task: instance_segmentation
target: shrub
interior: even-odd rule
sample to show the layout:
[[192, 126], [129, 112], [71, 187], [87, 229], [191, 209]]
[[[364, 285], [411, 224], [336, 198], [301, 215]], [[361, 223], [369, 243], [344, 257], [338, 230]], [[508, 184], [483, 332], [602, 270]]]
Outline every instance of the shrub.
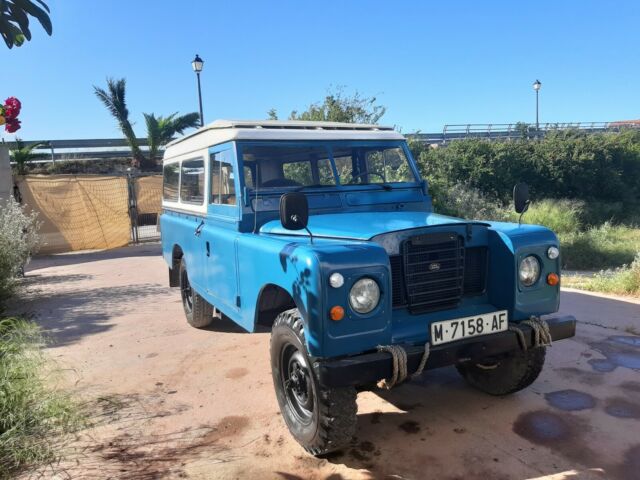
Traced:
[[[584, 202], [569, 200], [556, 200], [546, 199], [539, 202], [532, 203], [522, 219], [522, 223], [541, 225], [551, 229], [557, 234], [578, 233], [582, 228], [582, 222], [581, 218], [584, 210]], [[518, 221], [519, 215], [512, 211], [508, 216], [510, 221]]]
[[443, 186], [435, 183], [430, 186], [433, 197], [434, 209], [439, 213], [455, 216], [466, 219], [489, 220], [502, 219], [505, 215], [501, 202], [484, 194], [477, 189], [464, 184], [458, 183], [451, 186]]
[[625, 295], [640, 295], [640, 251], [635, 257], [634, 261], [628, 266], [624, 266], [615, 270], [603, 271], [588, 279], [582, 279], [577, 286], [583, 289]]
[[560, 235], [562, 259], [563, 267], [569, 269], [584, 270], [612, 268], [630, 264], [640, 249], [640, 230], [623, 226], [615, 226], [609, 223], [596, 227], [591, 227], [587, 231]]
[[573, 131], [550, 132], [543, 139], [498, 142], [481, 139], [469, 139], [453, 141], [444, 148], [421, 148], [414, 141], [410, 144], [424, 175], [437, 183], [454, 184], [463, 181], [486, 194], [507, 201], [516, 182], [525, 181], [531, 186], [532, 198], [573, 198], [587, 201], [635, 203], [640, 195], [640, 131], [628, 131], [621, 133], [591, 134]]
[[0, 313], [4, 303], [15, 287], [15, 280], [27, 263], [30, 257], [36, 250], [38, 242], [37, 232], [39, 225], [36, 213], [27, 214], [22, 207], [12, 200], [8, 200], [0, 207]]
[[41, 340], [39, 330], [35, 324], [16, 318], [0, 319], [0, 466], [0, 478], [9, 478], [14, 474], [27, 467], [54, 460], [59, 453], [56, 449], [55, 440], [60, 433], [71, 430], [81, 425], [81, 418], [75, 405], [68, 396], [51, 388], [49, 378], [45, 379], [50, 372], [50, 365], [40, 350]]

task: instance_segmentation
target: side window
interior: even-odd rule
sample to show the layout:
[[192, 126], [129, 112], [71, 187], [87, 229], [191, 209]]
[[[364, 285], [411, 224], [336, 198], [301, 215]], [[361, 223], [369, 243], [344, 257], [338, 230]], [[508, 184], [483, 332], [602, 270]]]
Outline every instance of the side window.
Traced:
[[235, 185], [234, 180], [235, 178], [230, 150], [225, 150], [211, 155], [211, 203], [227, 205], [236, 205]]
[[168, 164], [163, 167], [163, 198], [168, 201], [177, 202], [179, 197], [179, 190], [180, 168], [179, 162]]
[[182, 161], [180, 189], [180, 197], [182, 202], [199, 205], [203, 204], [204, 199], [205, 179], [204, 159]]

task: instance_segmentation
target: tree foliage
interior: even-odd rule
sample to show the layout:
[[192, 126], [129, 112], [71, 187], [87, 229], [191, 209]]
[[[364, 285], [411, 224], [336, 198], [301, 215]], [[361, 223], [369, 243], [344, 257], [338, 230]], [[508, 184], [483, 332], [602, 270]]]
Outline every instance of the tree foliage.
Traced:
[[94, 91], [96, 95], [116, 120], [120, 129], [132, 151], [134, 166], [144, 169], [155, 168], [159, 149], [170, 141], [176, 133], [181, 135], [185, 130], [199, 125], [199, 114], [194, 112], [179, 116], [177, 112], [166, 117], [143, 113], [145, 119], [149, 149], [149, 154], [145, 155], [141, 149], [129, 118], [129, 113], [126, 103], [126, 80], [107, 78], [107, 89], [94, 86]]
[[20, 139], [16, 139], [16, 148], [12, 149], [10, 152], [11, 161], [15, 162], [16, 173], [19, 175], [25, 175], [27, 167], [30, 162], [42, 156], [43, 155], [33, 153], [34, 150], [43, 146], [43, 143], [34, 143], [27, 146]]
[[200, 125], [200, 117], [198, 113], [194, 112], [179, 116], [177, 112], [166, 117], [143, 113], [147, 129], [147, 135], [149, 151], [148, 155], [150, 163], [155, 164], [157, 160], [159, 149], [164, 146], [177, 134], [183, 134], [184, 130], [196, 127]]
[[[363, 96], [357, 91], [351, 95], [345, 93], [343, 88], [338, 88], [330, 90], [323, 101], [311, 104], [304, 111], [300, 112], [293, 110], [289, 116], [289, 120], [323, 121], [376, 124], [386, 112], [386, 107], [379, 105], [376, 97], [367, 97]], [[278, 119], [277, 113], [275, 109], [271, 109], [268, 113], [269, 119], [276, 120]]]
[[9, 49], [21, 46], [26, 40], [30, 41], [32, 37], [30, 26], [30, 17], [36, 18], [42, 27], [48, 35], [52, 35], [52, 24], [49, 16], [50, 10], [44, 1], [40, 0], [0, 0], [0, 34]]

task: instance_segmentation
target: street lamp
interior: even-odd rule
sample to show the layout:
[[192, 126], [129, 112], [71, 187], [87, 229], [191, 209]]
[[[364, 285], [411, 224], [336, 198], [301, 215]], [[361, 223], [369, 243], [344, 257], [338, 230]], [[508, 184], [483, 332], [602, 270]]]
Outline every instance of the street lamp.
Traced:
[[201, 86], [200, 77], [200, 73], [202, 70], [204, 62], [197, 53], [192, 63], [192, 67], [197, 76], [198, 94], [199, 102], [200, 118], [200, 122], [201, 126], [204, 126], [203, 110], [202, 103]]
[[539, 91], [542, 85], [540, 81], [536, 80], [533, 84], [533, 89], [535, 90], [536, 94], [536, 131], [538, 134], [539, 130]]

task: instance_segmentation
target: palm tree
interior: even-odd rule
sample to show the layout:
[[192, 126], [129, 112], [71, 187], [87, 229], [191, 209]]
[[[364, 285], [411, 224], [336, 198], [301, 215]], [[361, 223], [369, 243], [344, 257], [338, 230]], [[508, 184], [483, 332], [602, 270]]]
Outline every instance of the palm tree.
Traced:
[[26, 172], [26, 167], [29, 162], [42, 156], [41, 154], [34, 154], [32, 150], [42, 147], [44, 143], [36, 143], [26, 146], [24, 142], [16, 138], [16, 147], [10, 151], [11, 160], [16, 163], [16, 173], [23, 176]]
[[30, 16], [36, 18], [49, 36], [52, 34], [52, 26], [49, 14], [49, 8], [43, 0], [0, 0], [0, 34], [10, 50], [14, 46], [20, 47], [26, 40], [30, 41], [32, 37], [29, 27]]
[[164, 146], [173, 138], [175, 134], [182, 134], [186, 129], [200, 126], [200, 117], [198, 113], [194, 112], [178, 116], [177, 112], [166, 117], [160, 116], [156, 117], [154, 113], [144, 115], [147, 128], [147, 133], [149, 152], [149, 163], [155, 165], [160, 147]]
[[126, 105], [125, 92], [126, 94], [126, 80], [123, 78], [119, 79], [107, 78], [107, 90], [94, 86], [94, 91], [96, 95], [101, 101], [117, 121], [120, 129], [131, 149], [133, 157], [134, 166], [145, 168], [148, 166], [147, 161], [140, 148], [131, 123], [129, 120], [129, 112]]

